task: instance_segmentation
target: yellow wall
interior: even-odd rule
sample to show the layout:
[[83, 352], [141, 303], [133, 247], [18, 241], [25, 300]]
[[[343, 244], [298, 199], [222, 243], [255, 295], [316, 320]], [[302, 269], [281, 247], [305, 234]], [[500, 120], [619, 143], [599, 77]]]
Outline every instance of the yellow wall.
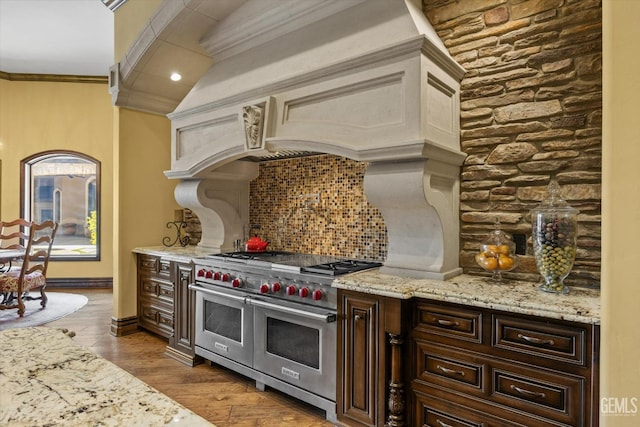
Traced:
[[113, 221], [113, 173], [112, 139], [113, 128], [111, 99], [106, 84], [12, 81], [0, 79], [0, 157], [2, 164], [0, 219], [12, 219], [20, 216], [20, 161], [28, 156], [47, 150], [73, 150], [92, 156], [101, 162], [101, 261], [64, 262], [52, 261], [49, 267], [49, 276], [53, 278], [75, 278], [79, 277], [110, 278], [113, 274], [113, 241], [112, 237]]
[[136, 263], [132, 249], [143, 246], [161, 246], [163, 236], [172, 236], [172, 230], [167, 228], [166, 223], [174, 220], [174, 210], [180, 208], [174, 197], [174, 190], [177, 182], [166, 178], [163, 173], [170, 168], [171, 135], [170, 122], [166, 117], [119, 108], [117, 115], [119, 141], [118, 146], [118, 199], [116, 208], [118, 252], [117, 254], [118, 278], [114, 278], [114, 316], [119, 319], [136, 316]]
[[637, 186], [640, 181], [640, 128], [638, 124], [640, 93], [640, 80], [636, 74], [640, 66], [640, 57], [636, 54], [640, 31], [638, 20], [640, 16], [640, 3], [636, 0], [604, 0], [603, 5], [603, 151], [602, 276], [602, 296], [601, 389], [600, 396], [609, 404], [611, 398], [616, 398], [621, 403], [625, 398], [630, 404], [628, 410], [633, 409], [631, 399], [635, 398], [637, 413], [624, 416], [603, 412], [612, 412], [607, 408], [601, 412], [601, 425], [619, 427], [640, 425], [640, 301], [640, 191]]
[[[114, 156], [117, 160], [117, 169], [114, 175], [114, 187], [116, 191], [114, 207], [115, 216], [114, 237], [116, 248], [114, 255], [114, 305], [113, 314], [116, 319], [124, 319], [136, 316], [136, 259], [132, 251], [136, 247], [162, 245], [162, 237], [171, 235], [171, 230], [166, 227], [167, 222], [174, 220], [174, 209], [179, 209], [173, 194], [177, 182], [168, 180], [162, 173], [170, 168], [171, 148], [171, 129], [169, 119], [164, 116], [143, 113], [117, 107], [114, 112]], [[115, 11], [115, 59], [120, 61], [159, 4], [161, 0], [138, 0], [127, 2]]]

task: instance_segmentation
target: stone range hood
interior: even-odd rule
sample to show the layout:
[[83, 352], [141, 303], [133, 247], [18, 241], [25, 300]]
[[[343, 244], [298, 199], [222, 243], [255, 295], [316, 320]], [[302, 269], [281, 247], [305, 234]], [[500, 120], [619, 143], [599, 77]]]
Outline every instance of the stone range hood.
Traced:
[[459, 83], [465, 71], [450, 57], [418, 5], [409, 0], [363, 0], [289, 1], [249, 0], [208, 31], [199, 42], [215, 62], [168, 117], [172, 123], [172, 149], [171, 170], [165, 172], [166, 177], [181, 180], [174, 193], [179, 204], [194, 211], [203, 225], [200, 246], [215, 252], [233, 251], [235, 241], [243, 238], [243, 225], [249, 222], [249, 182], [257, 177], [259, 164], [248, 160], [272, 156], [279, 152], [312, 152], [333, 154], [369, 163], [363, 183], [368, 201], [382, 212], [388, 232], [388, 256], [381, 271], [403, 276], [445, 279], [461, 273], [459, 266], [459, 169], [465, 157], [459, 146]]

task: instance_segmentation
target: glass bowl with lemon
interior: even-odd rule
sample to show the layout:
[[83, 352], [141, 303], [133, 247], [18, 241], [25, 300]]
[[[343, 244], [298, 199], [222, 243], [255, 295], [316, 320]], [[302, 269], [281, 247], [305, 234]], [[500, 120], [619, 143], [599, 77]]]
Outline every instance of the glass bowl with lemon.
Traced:
[[500, 229], [500, 225], [497, 221], [496, 227], [481, 244], [479, 252], [475, 256], [475, 260], [477, 264], [485, 270], [492, 273], [492, 280], [497, 282], [502, 281], [502, 273], [510, 271], [516, 268], [518, 264], [518, 257], [515, 253], [515, 244], [508, 235]]

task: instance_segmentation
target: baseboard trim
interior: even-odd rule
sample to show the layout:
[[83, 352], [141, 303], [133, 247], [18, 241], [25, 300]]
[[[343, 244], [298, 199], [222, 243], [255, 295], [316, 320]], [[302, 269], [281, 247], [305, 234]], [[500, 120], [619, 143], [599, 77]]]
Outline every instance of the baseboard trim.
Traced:
[[135, 333], [139, 331], [140, 329], [137, 322], [138, 320], [137, 316], [134, 316], [126, 318], [118, 319], [112, 317], [110, 331], [111, 335], [118, 337]]
[[194, 354], [184, 353], [179, 350], [168, 345], [166, 348], [165, 354], [170, 357], [188, 366], [193, 367], [203, 362], [203, 358]]
[[113, 289], [113, 278], [47, 278], [47, 287], [52, 288], [106, 288]]

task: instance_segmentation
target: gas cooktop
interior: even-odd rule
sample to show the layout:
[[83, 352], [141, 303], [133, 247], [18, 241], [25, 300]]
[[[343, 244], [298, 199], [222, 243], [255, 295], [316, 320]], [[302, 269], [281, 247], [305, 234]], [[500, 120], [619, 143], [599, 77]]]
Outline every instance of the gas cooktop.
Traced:
[[227, 261], [244, 263], [248, 265], [260, 266], [274, 270], [289, 271], [299, 273], [305, 272], [326, 275], [339, 275], [381, 266], [381, 263], [372, 261], [348, 259], [322, 255], [294, 253], [279, 251], [266, 251], [264, 252], [234, 252], [208, 255], [207, 258], [214, 259], [223, 259]]

